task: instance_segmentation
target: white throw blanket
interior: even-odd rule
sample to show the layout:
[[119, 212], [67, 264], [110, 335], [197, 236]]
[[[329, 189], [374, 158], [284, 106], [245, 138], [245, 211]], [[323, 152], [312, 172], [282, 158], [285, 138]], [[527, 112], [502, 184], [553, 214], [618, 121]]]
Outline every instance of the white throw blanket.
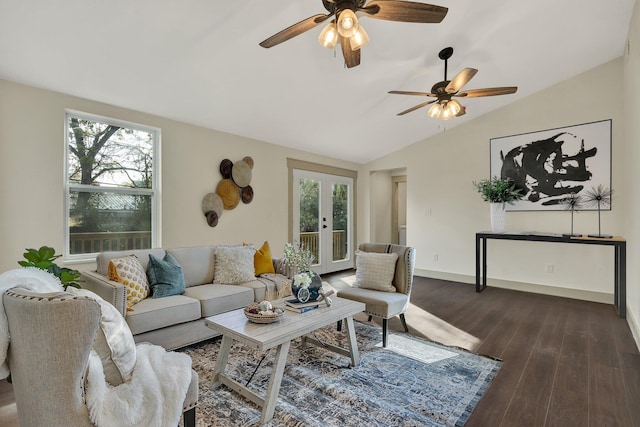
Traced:
[[[174, 426], [178, 425], [185, 397], [191, 382], [191, 358], [185, 354], [173, 352], [167, 352], [164, 348], [150, 344], [138, 344], [136, 347], [137, 355], [135, 367], [130, 381], [115, 387], [106, 382], [102, 363], [97, 353], [92, 350], [88, 365], [86, 395], [86, 403], [89, 410], [91, 420], [97, 427], [158, 426]], [[0, 275], [0, 298], [6, 290], [17, 287], [39, 293], [62, 292], [63, 288], [58, 278], [48, 272], [35, 268], [22, 268], [8, 271]], [[9, 340], [8, 324], [3, 304], [0, 299], [0, 380], [9, 376], [9, 368], [6, 362]], [[96, 299], [101, 297], [93, 294]]]
[[161, 347], [146, 343], [136, 345], [137, 359], [132, 378], [129, 382], [113, 387], [106, 382], [100, 357], [92, 350], [89, 360], [86, 393], [86, 402], [92, 422], [98, 427], [118, 427], [137, 426], [142, 427], [177, 426], [182, 412], [182, 407], [191, 379], [191, 358], [183, 353], [167, 352]]

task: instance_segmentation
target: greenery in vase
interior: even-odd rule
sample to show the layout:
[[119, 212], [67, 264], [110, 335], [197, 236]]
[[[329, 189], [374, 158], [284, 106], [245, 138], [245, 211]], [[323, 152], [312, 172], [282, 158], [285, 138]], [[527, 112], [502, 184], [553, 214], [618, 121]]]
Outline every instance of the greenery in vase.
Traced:
[[310, 250], [305, 248], [297, 242], [292, 243], [286, 243], [284, 249], [284, 263], [288, 266], [294, 268], [296, 273], [312, 273], [311, 267], [315, 258], [313, 254]]
[[37, 250], [32, 248], [28, 249], [25, 249], [26, 251], [23, 255], [27, 261], [18, 261], [18, 264], [24, 267], [33, 267], [47, 271], [59, 278], [65, 291], [69, 285], [76, 288], [80, 288], [78, 280], [81, 274], [79, 271], [58, 266], [54, 261], [63, 255], [55, 255], [55, 251], [53, 247], [43, 246]]
[[513, 204], [514, 201], [522, 199], [524, 195], [521, 193], [521, 189], [517, 188], [515, 182], [509, 178], [500, 178], [496, 176], [489, 179], [484, 179], [478, 182], [473, 182], [474, 186], [484, 201], [495, 203], [506, 203]]

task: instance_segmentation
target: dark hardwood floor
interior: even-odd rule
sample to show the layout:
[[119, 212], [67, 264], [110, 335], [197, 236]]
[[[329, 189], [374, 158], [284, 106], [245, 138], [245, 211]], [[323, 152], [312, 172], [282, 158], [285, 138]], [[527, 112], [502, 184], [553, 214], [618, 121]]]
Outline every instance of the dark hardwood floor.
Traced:
[[[478, 295], [473, 285], [415, 277], [410, 307], [406, 315], [411, 334], [445, 344], [465, 348], [471, 351], [503, 359], [503, 364], [497, 376], [469, 419], [467, 426], [515, 427], [530, 426], [621, 426], [640, 426], [640, 356], [626, 321], [618, 317], [613, 306], [489, 287]], [[5, 381], [0, 381], [0, 426], [11, 427], [18, 426], [16, 409], [11, 386]], [[343, 272], [322, 277], [338, 289], [353, 282], [353, 272]], [[389, 323], [391, 330], [403, 331], [400, 320], [392, 319]], [[360, 314], [357, 320], [366, 321], [366, 316]]]
[[[626, 320], [617, 317], [614, 306], [489, 287], [478, 295], [473, 285], [415, 277], [410, 306], [406, 318], [411, 334], [504, 360], [501, 369], [468, 421], [466, 426], [518, 427], [527, 426], [621, 426], [640, 426], [640, 356]], [[353, 283], [353, 273], [341, 273], [323, 277], [337, 288]], [[389, 322], [390, 329], [402, 331], [402, 325], [397, 318]]]

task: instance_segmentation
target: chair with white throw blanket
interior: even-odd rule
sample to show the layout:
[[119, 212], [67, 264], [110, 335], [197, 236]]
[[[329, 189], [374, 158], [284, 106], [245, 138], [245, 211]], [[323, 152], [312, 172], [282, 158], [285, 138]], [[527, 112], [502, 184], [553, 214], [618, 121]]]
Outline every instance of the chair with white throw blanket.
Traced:
[[[21, 427], [40, 426], [176, 426], [184, 412], [184, 426], [195, 426], [195, 408], [198, 398], [198, 376], [191, 368], [191, 360], [185, 355], [147, 344], [135, 345], [124, 320], [120, 324], [118, 318], [106, 319], [102, 301], [70, 287], [69, 292], [37, 293], [16, 287], [5, 292], [2, 297], [10, 339], [7, 356]], [[116, 341], [108, 336], [110, 331], [114, 332]], [[100, 347], [107, 350], [101, 354]]]
[[374, 316], [382, 318], [383, 340], [383, 346], [387, 347], [388, 319], [399, 316], [407, 333], [408, 329], [404, 315], [408, 307], [413, 280], [415, 249], [411, 247], [393, 244], [377, 243], [362, 243], [356, 253], [356, 280], [352, 288], [339, 290], [336, 296], [365, 303], [366, 307], [365, 311], [369, 316], [369, 320]]

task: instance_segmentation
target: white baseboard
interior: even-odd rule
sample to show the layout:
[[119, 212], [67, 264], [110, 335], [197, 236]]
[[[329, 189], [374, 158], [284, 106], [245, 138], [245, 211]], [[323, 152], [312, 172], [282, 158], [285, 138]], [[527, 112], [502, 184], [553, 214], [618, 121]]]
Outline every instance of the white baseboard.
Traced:
[[[570, 298], [613, 305], [615, 297], [611, 294], [574, 289], [565, 288], [521, 282], [516, 282], [497, 279], [487, 279], [488, 286], [541, 294]], [[475, 286], [475, 276], [463, 275], [430, 270], [414, 269], [414, 275], [424, 277], [466, 283]], [[640, 326], [632, 312], [627, 307], [626, 314], [626, 319], [637, 347], [640, 351]]]
[[[607, 304], [614, 304], [614, 295], [612, 294], [575, 289], [528, 283], [524, 282], [519, 282], [487, 278], [487, 286], [541, 294], [569, 298]], [[417, 276], [467, 283], [475, 285], [475, 276], [464, 275], [437, 271], [419, 269], [415, 269], [414, 274]]]
[[631, 311], [627, 310], [627, 324], [628, 322], [633, 337], [637, 347], [640, 351], [640, 329], [638, 325], [637, 321], [635, 317]]

